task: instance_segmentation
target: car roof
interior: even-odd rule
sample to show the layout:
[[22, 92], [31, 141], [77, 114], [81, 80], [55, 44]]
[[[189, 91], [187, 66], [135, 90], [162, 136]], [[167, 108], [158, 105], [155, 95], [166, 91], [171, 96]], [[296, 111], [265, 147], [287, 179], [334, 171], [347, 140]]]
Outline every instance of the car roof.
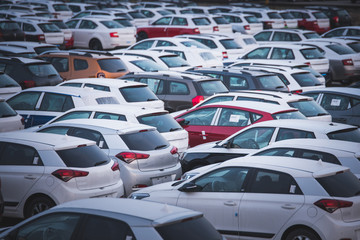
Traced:
[[[167, 71], [160, 71], [156, 72], [135, 72], [133, 73], [134, 75], [161, 76], [174, 78], [188, 80], [196, 81], [211, 80], [219, 80], [217, 79], [209, 76], [205, 76], [201, 74], [197, 74], [192, 72], [185, 72]], [[128, 74], [124, 76], [131, 75], [132, 74]]]
[[120, 88], [136, 86], [147, 86], [147, 84], [139, 82], [130, 81], [125, 79], [102, 78], [101, 78], [77, 78], [79, 79], [74, 79], [68, 80], [59, 84], [58, 86], [61, 86], [61, 84], [72, 83], [86, 83], [103, 85]]
[[47, 133], [33, 132], [21, 130], [19, 131], [5, 132], [0, 135], [0, 141], [10, 141], [19, 140], [31, 143], [36, 143], [38, 147], [36, 148], [39, 150], [44, 150], [49, 149], [60, 150], [72, 148], [77, 147], [80, 145], [95, 145], [96, 143], [92, 141], [85, 139], [71, 136], [55, 135], [52, 133]]
[[274, 47], [281, 48], [288, 48], [298, 50], [304, 49], [315, 48], [315, 47], [307, 45], [303, 43], [295, 44], [288, 44], [274, 43], [273, 45], [273, 43], [270, 45], [262, 45], [256, 48], [255, 49], [267, 47], [276, 48]]
[[248, 74], [252, 76], [258, 76], [271, 75], [275, 75], [274, 73], [266, 72], [255, 70], [248, 70], [237, 68], [227, 68], [219, 67], [216, 67], [212, 68], [196, 68], [194, 69], [200, 72], [204, 71], [205, 72], [220, 72], [238, 74]]
[[50, 46], [54, 46], [53, 44], [49, 44], [36, 42], [22, 41], [3, 41], [5, 42], [0, 42], [0, 45], [18, 46], [29, 47], [35, 47]]
[[309, 71], [302, 69], [298, 68], [294, 68], [287, 66], [273, 66], [267, 65], [262, 66], [256, 65], [250, 65], [248, 66], [242, 66], [241, 69], [248, 70], [266, 71], [282, 73], [287, 73], [291, 74], [296, 73], [309, 73]]
[[347, 94], [354, 95], [360, 97], [360, 89], [356, 88], [342, 87], [332, 87], [328, 88], [323, 88], [315, 90], [304, 91], [304, 93], [317, 92], [335, 92], [341, 94]]
[[293, 29], [287, 28], [289, 29], [266, 29], [260, 32], [266, 32], [270, 31], [272, 32], [276, 31], [285, 32], [294, 32], [302, 34], [307, 33], [316, 33], [315, 31], [303, 29]]
[[27, 49], [21, 47], [11, 46], [0, 45], [0, 50], [3, 50], [8, 52], [17, 53], [33, 53], [37, 54], [34, 51]]
[[134, 54], [138, 54], [148, 56], [155, 57], [172, 56], [178, 56], [177, 54], [173, 53], [164, 53], [155, 51], [137, 50], [115, 50], [110, 52], [113, 53], [115, 55], [118, 53], [126, 55], [126, 54], [131, 55], [132, 53]]
[[43, 86], [41, 87], [36, 87], [25, 89], [20, 92], [33, 92], [31, 91], [45, 92], [58, 93], [75, 96], [86, 96], [93, 95], [98, 97], [101, 96], [107, 97], [108, 96], [115, 96], [107, 92], [95, 90], [91, 88], [83, 88], [64, 86]]
[[43, 60], [39, 59], [28, 58], [22, 57], [0, 57], [0, 59], [8, 60], [15, 63], [16, 62], [26, 64], [40, 63], [41, 64], [45, 63], [46, 64], [51, 64]]

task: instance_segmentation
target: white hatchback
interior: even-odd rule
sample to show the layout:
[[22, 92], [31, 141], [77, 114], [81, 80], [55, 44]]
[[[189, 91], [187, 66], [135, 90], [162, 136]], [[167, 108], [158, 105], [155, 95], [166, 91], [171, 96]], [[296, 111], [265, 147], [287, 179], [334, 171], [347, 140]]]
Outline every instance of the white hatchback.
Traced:
[[0, 132], [3, 132], [12, 131], [24, 129], [24, 118], [20, 115], [13, 109], [11, 107], [4, 99], [0, 97]]
[[55, 136], [52, 134], [28, 132], [18, 132], [0, 133], [0, 145], [2, 150], [0, 154], [0, 172], [2, 184], [1, 189], [6, 203], [4, 216], [10, 217], [25, 218], [29, 217], [56, 205], [69, 201], [83, 198], [106, 197], [120, 197], [124, 195], [123, 181], [120, 178], [119, 167], [118, 163], [112, 160], [97, 147], [93, 141], [67, 136]]

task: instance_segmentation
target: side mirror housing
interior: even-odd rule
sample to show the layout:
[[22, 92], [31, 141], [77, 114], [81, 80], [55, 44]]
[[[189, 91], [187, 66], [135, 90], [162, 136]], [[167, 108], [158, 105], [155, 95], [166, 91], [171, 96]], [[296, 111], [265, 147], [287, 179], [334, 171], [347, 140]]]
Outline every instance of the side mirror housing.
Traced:
[[192, 182], [188, 182], [190, 183], [187, 183], [180, 187], [178, 190], [182, 192], [197, 192], [201, 190], [203, 188], [199, 186]]

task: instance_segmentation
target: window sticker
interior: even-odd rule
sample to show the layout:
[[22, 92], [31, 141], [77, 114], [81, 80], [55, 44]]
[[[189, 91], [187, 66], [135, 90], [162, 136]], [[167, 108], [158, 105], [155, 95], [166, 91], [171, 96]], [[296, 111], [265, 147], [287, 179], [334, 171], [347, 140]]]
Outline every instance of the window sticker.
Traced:
[[290, 188], [290, 193], [295, 193], [296, 189], [296, 185], [291, 185]]
[[340, 106], [341, 102], [341, 99], [332, 99], [331, 104], [331, 106]]
[[240, 115], [230, 115], [229, 122], [239, 122], [240, 118]]

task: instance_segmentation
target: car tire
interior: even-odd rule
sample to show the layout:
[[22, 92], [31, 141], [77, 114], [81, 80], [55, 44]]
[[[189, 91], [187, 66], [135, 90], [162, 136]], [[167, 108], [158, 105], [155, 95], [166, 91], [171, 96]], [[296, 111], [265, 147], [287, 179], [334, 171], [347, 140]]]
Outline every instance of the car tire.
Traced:
[[137, 41], [140, 41], [148, 38], [148, 37], [147, 33], [143, 32], [139, 32], [137, 36]]
[[299, 228], [292, 231], [286, 236], [285, 240], [321, 240], [312, 230], [303, 228]]
[[92, 39], [89, 44], [89, 48], [92, 50], [103, 50], [103, 48], [101, 42], [97, 39]]
[[51, 208], [52, 207], [53, 207], [56, 205], [54, 201], [48, 197], [44, 196], [39, 196], [32, 198], [25, 206], [24, 213], [24, 217], [27, 218], [28, 218], [41, 212]]

